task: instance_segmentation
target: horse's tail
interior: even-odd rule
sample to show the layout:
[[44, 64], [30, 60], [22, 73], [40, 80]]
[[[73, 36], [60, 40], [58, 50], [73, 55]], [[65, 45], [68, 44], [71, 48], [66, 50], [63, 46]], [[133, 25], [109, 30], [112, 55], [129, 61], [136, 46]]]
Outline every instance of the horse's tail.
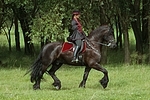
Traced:
[[[38, 55], [38, 57], [30, 68], [26, 73], [25, 75], [27, 74], [30, 73], [31, 77], [30, 80], [33, 83], [35, 81], [42, 78], [42, 52], [40, 52], [40, 54]], [[31, 73], [30, 73], [31, 72]]]
[[42, 73], [42, 52], [39, 53], [41, 54], [39, 54], [37, 59], [35, 61], [31, 67], [31, 75], [30, 73], [31, 77], [30, 80], [33, 84], [33, 82], [39, 79], [41, 79], [43, 74]]
[[37, 80], [42, 78], [43, 73], [42, 72], [42, 52], [41, 52], [36, 60], [31, 67], [31, 75], [30, 73], [31, 77], [30, 80], [32, 83]]

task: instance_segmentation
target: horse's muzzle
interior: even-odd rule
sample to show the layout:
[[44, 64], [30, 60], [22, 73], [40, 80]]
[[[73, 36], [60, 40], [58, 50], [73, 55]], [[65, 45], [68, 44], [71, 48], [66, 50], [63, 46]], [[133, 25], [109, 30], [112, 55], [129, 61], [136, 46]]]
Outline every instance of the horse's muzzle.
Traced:
[[112, 48], [116, 48], [117, 47], [116, 43], [109, 43], [109, 47]]

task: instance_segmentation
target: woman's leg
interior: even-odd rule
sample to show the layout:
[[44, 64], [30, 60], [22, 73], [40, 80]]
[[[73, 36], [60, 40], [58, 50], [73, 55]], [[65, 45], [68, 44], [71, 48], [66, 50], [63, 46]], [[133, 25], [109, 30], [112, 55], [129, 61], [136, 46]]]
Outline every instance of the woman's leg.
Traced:
[[76, 46], [74, 51], [73, 58], [72, 62], [78, 62], [78, 56], [77, 56], [79, 51], [80, 51], [82, 41], [80, 40], [76, 40], [75, 43]]

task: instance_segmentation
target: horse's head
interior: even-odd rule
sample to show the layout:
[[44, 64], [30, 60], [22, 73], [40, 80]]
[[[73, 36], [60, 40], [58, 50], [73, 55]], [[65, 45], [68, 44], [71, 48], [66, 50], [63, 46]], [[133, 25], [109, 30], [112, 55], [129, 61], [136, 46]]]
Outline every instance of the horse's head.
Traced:
[[103, 25], [99, 27], [91, 32], [88, 37], [90, 40], [95, 41], [95, 43], [101, 44], [102, 45], [107, 46], [111, 48], [115, 48], [117, 46], [115, 41], [113, 29], [109, 26], [107, 25]]
[[114, 36], [114, 32], [112, 28], [108, 26], [108, 28], [106, 28], [104, 35], [103, 33], [104, 37], [103, 35], [103, 41], [108, 44], [106, 45], [111, 48], [113, 48], [117, 47], [116, 42]]

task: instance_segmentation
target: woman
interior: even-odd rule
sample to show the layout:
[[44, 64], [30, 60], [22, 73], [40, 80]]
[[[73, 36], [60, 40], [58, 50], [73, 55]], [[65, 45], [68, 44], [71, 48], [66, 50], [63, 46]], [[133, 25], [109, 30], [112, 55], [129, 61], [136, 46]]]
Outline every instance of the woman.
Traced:
[[71, 41], [75, 44], [75, 48], [73, 56], [73, 58], [72, 62], [78, 62], [78, 56], [77, 56], [79, 51], [80, 51], [81, 46], [82, 44], [82, 40], [85, 39], [86, 36], [82, 29], [82, 26], [79, 20], [80, 14], [80, 12], [78, 11], [73, 11], [71, 25], [72, 28], [71, 28], [73, 32], [70, 36], [70, 40], [71, 38], [70, 42]]

